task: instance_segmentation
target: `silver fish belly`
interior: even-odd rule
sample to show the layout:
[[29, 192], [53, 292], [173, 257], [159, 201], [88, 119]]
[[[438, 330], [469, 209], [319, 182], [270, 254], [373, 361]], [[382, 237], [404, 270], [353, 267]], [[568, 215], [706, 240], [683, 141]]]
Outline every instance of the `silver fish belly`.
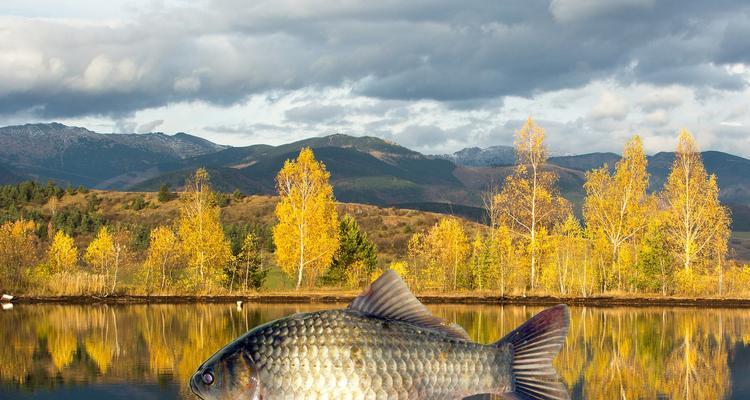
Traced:
[[512, 348], [508, 345], [496, 348], [449, 337], [441, 333], [397, 321], [372, 318], [350, 310], [332, 310], [292, 316], [263, 327], [246, 338], [244, 345], [255, 362], [268, 398], [277, 399], [456, 399], [478, 393], [507, 392], [510, 387]]

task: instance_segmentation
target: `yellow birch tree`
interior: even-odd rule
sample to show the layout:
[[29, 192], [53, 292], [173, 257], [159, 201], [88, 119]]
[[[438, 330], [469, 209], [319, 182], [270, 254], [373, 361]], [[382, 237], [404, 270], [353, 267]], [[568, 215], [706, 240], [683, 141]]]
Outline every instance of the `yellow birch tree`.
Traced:
[[413, 235], [409, 243], [409, 253], [415, 260], [416, 265], [420, 260], [424, 267], [419, 278], [419, 286], [429, 289], [454, 290], [458, 289], [460, 276], [468, 276], [470, 271], [467, 265], [467, 260], [471, 247], [461, 223], [456, 218], [446, 217], [441, 219], [424, 234], [417, 233]]
[[0, 226], [0, 287], [12, 289], [20, 289], [24, 281], [24, 271], [31, 267], [36, 260], [37, 248], [37, 240], [35, 239], [34, 232], [36, 225], [33, 221], [22, 220], [18, 220], [13, 222], [6, 222]]
[[116, 287], [119, 269], [125, 259], [127, 248], [122, 232], [121, 231], [118, 238], [110, 234], [107, 226], [103, 226], [98, 232], [96, 237], [89, 245], [84, 255], [84, 260], [93, 267], [94, 271], [104, 274], [106, 280], [111, 280], [111, 285], [110, 292], [114, 292]]
[[583, 230], [578, 220], [570, 213], [563, 223], [556, 226], [554, 234], [556, 241], [555, 251], [556, 265], [555, 269], [556, 273], [556, 279], [558, 293], [565, 295], [569, 294], [572, 290], [574, 278], [574, 274], [583, 273], [585, 278], [586, 270], [582, 255], [585, 242], [583, 239]]
[[296, 281], [296, 289], [300, 288], [304, 277], [309, 285], [314, 284], [316, 278], [328, 268], [339, 245], [339, 225], [332, 188], [329, 182], [330, 175], [323, 163], [316, 160], [311, 148], [302, 148], [296, 161], [287, 160], [276, 178], [277, 191], [281, 198], [274, 211], [279, 222], [273, 227], [273, 236], [276, 247], [276, 259], [282, 270]]
[[51, 273], [56, 273], [74, 270], [77, 266], [78, 256], [78, 250], [72, 238], [63, 231], [58, 231], [55, 235], [48, 251], [48, 261]]
[[506, 296], [512, 276], [516, 275], [516, 271], [518, 267], [518, 260], [510, 229], [505, 223], [498, 227], [491, 245], [495, 253], [495, 263], [490, 264], [490, 275], [496, 283], [497, 287], [500, 291], [500, 296]]
[[425, 262], [424, 233], [418, 232], [410, 237], [407, 246], [407, 253], [410, 260], [407, 264], [409, 268], [407, 283], [412, 290], [421, 290], [426, 287], [430, 286], [426, 278], [427, 263]]
[[489, 253], [489, 246], [492, 243], [489, 238], [485, 239], [481, 233], [482, 232], [477, 232], [474, 239], [471, 244], [471, 255], [469, 265], [470, 275], [469, 286], [473, 289], [483, 290], [487, 288], [487, 283], [489, 279], [487, 278], [489, 270], [488, 265], [490, 260]]
[[704, 265], [718, 255], [714, 247], [725, 248], [729, 235], [730, 216], [727, 208], [719, 203], [719, 192], [715, 175], [708, 175], [703, 164], [700, 154], [691, 134], [686, 130], [681, 130], [674, 162], [663, 191], [662, 196], [667, 208], [664, 221], [665, 235], [674, 257], [680, 264], [681, 269], [687, 274], [691, 274], [694, 266]]
[[180, 257], [177, 238], [171, 229], [165, 226], [159, 226], [150, 231], [148, 254], [144, 264], [145, 269], [143, 278], [148, 292], [150, 293], [153, 287], [153, 279], [158, 271], [159, 287], [163, 292], [173, 280], [172, 272], [176, 264]]
[[544, 228], [549, 231], [569, 213], [570, 203], [560, 196], [556, 187], [557, 176], [552, 172], [544, 168], [549, 154], [544, 144], [545, 131], [529, 118], [522, 128], [516, 132], [515, 142], [517, 165], [513, 174], [507, 177], [501, 191], [495, 198], [500, 219], [500, 224], [506, 224], [515, 236], [524, 242], [528, 252], [530, 265], [530, 289], [535, 289], [539, 265], [539, 246], [538, 239], [540, 229]]
[[93, 241], [88, 246], [84, 254], [84, 259], [92, 268], [97, 273], [103, 273], [108, 281], [109, 280], [110, 272], [110, 268], [113, 264], [115, 256], [115, 247], [113, 239], [107, 227], [101, 227]]
[[188, 268], [185, 278], [187, 285], [195, 289], [205, 289], [213, 285], [218, 285], [223, 279], [224, 267], [230, 259], [231, 253], [230, 245], [224, 234], [220, 220], [220, 208], [216, 203], [215, 196], [210, 186], [208, 172], [201, 167], [187, 182], [177, 225], [177, 234], [182, 252], [186, 256]]
[[586, 225], [590, 232], [603, 235], [609, 245], [609, 256], [611, 263], [611, 273], [616, 274], [618, 291], [622, 288], [622, 266], [619, 262], [620, 250], [625, 243], [633, 240], [635, 236], [644, 230], [648, 222], [647, 216], [649, 197], [645, 192], [648, 186], [649, 176], [646, 170], [647, 163], [640, 136], [634, 136], [625, 146], [621, 160], [617, 163], [614, 175], [610, 175], [607, 165], [587, 172], [584, 187], [586, 193], [583, 210]]
[[438, 263], [446, 267], [444, 274], [448, 279], [446, 278], [444, 290], [449, 288], [454, 291], [458, 289], [459, 277], [465, 274], [466, 260], [470, 250], [470, 245], [463, 227], [457, 218], [442, 218], [430, 231], [428, 238], [432, 251]]

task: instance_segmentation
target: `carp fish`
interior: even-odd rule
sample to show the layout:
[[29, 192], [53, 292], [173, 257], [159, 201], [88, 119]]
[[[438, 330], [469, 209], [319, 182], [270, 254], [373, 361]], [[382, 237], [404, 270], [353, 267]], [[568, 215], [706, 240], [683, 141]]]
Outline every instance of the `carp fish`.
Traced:
[[189, 383], [192, 393], [205, 400], [348, 399], [476, 399], [500, 396], [506, 399], [569, 399], [569, 394], [551, 363], [565, 341], [569, 324], [569, 312], [564, 304], [544, 310], [496, 342], [488, 345], [472, 342], [464, 329], [436, 317], [415, 297], [397, 274], [389, 269], [376, 280], [346, 308], [296, 314], [256, 327], [215, 353], [198, 368]]

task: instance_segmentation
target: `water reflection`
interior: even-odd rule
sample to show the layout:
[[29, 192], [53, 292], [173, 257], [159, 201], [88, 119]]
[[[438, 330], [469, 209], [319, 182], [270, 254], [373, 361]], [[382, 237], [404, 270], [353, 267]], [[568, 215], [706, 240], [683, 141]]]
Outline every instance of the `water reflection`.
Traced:
[[[59, 305], [21, 305], [0, 314], [0, 398], [134, 398], [191, 399], [185, 383], [198, 365], [220, 347], [254, 326], [289, 314], [332, 307], [328, 305], [246, 305], [240, 310], [233, 304], [204, 305], [65, 306]], [[741, 381], [750, 368], [750, 311], [746, 310], [635, 308], [599, 309], [571, 308], [571, 332], [555, 364], [575, 398], [695, 399], [748, 398], [750, 391]], [[430, 306], [435, 314], [464, 326], [474, 339], [485, 343], [493, 341], [526, 320], [542, 308], [515, 306], [441, 306]]]

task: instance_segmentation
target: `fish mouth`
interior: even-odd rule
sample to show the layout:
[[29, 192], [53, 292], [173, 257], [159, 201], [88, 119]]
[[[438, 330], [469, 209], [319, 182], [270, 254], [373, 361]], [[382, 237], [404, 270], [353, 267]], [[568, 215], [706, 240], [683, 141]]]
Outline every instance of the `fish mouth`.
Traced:
[[197, 379], [200, 379], [199, 375], [200, 375], [197, 371], [190, 380], [189, 385], [189, 387], [192, 393], [202, 400], [205, 400], [205, 398], [203, 394], [202, 394], [199, 386], [196, 382]]

